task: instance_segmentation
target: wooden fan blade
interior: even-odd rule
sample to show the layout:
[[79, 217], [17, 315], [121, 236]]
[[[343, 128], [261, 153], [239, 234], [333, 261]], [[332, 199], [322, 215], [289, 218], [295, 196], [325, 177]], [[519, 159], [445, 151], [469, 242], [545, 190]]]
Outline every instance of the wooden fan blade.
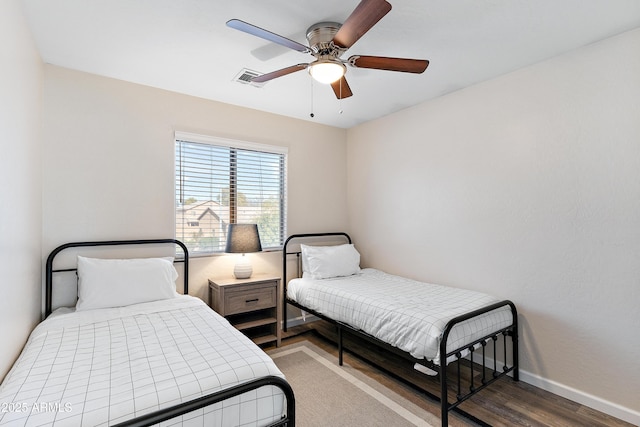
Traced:
[[360, 68], [365, 68], [414, 73], [420, 73], [424, 72], [429, 64], [429, 60], [422, 60], [402, 58], [396, 58], [373, 56], [359, 56], [355, 55], [349, 58], [348, 63], [353, 66]]
[[310, 49], [306, 46], [287, 38], [261, 28], [238, 19], [232, 19], [226, 22], [227, 26], [261, 38], [266, 40], [286, 47], [303, 53], [311, 53]]
[[347, 98], [353, 95], [353, 94], [344, 76], [342, 78], [331, 84], [331, 86], [335, 94], [338, 99], [342, 99]]
[[258, 76], [250, 80], [253, 82], [262, 83], [291, 73], [302, 70], [307, 68], [308, 64], [304, 63], [305, 64], [299, 64], [275, 71]]
[[391, 10], [392, 6], [385, 0], [362, 0], [343, 24], [333, 38], [333, 43], [338, 46], [344, 48], [349, 48], [378, 22], [383, 17]]

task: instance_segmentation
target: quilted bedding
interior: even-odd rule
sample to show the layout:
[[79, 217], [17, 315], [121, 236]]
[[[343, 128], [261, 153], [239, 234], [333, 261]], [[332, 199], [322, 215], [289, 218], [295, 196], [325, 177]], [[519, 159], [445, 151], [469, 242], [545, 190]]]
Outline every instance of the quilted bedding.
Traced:
[[[269, 357], [260, 349], [199, 299], [187, 296], [124, 307], [76, 312], [69, 309], [59, 309], [34, 329], [21, 355], [0, 386], [0, 425], [41, 426], [53, 424], [63, 426], [107, 426], [266, 375], [283, 376]], [[161, 425], [263, 426], [279, 420], [285, 411], [285, 396], [274, 385], [261, 388], [166, 422]]]
[[[316, 280], [305, 278], [291, 280], [287, 287], [287, 296], [302, 305], [334, 320], [345, 323], [398, 348], [419, 359], [425, 359], [440, 365], [439, 354], [440, 337], [448, 321], [452, 318], [500, 301], [493, 297], [479, 292], [415, 281], [369, 268], [356, 275]], [[447, 342], [447, 351], [454, 350], [512, 324], [512, 315], [509, 307], [502, 307], [454, 326]]]

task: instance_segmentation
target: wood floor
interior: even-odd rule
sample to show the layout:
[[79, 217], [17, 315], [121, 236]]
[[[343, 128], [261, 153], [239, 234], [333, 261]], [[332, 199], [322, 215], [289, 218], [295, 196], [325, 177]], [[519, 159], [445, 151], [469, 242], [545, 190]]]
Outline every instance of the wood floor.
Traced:
[[[475, 422], [455, 413], [449, 414], [449, 426], [476, 426], [480, 425], [503, 426], [632, 426], [632, 425], [607, 415], [522, 382], [515, 382], [508, 378], [503, 378], [462, 404], [460, 408], [483, 422]], [[412, 364], [364, 341], [344, 335], [345, 355], [344, 361], [410, 401], [434, 414], [439, 415], [440, 411], [439, 403], [432, 400], [423, 394], [417, 385], [439, 396], [439, 384], [437, 380], [415, 371]], [[310, 324], [290, 328], [283, 336], [282, 345], [285, 346], [303, 340], [307, 340], [333, 354], [337, 355], [335, 328], [322, 320]], [[366, 361], [349, 350], [361, 355], [366, 355]]]

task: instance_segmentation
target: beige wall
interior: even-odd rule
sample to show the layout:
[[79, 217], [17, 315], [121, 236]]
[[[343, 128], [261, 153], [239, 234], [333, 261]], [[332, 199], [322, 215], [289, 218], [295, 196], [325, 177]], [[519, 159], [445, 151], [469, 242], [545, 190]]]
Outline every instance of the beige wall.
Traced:
[[[173, 237], [174, 230], [174, 131], [178, 130], [288, 147], [288, 233], [311, 230], [345, 229], [347, 222], [346, 189], [346, 130], [339, 129], [229, 105], [48, 65], [45, 69], [45, 113], [43, 131], [44, 154], [43, 177], [43, 251], [45, 255], [56, 246], [67, 241], [86, 240]], [[206, 298], [207, 277], [232, 275], [233, 255], [194, 259], [190, 276], [191, 293]], [[280, 252], [248, 255], [254, 259], [254, 271], [280, 272]]]
[[640, 30], [636, 30], [360, 126], [348, 131], [348, 175], [350, 228], [366, 264], [427, 281], [480, 290], [514, 301], [520, 310], [523, 379], [640, 424], [640, 340], [640, 178]]
[[0, 283], [0, 335], [2, 342], [0, 346], [0, 380], [3, 378], [22, 348], [31, 330], [40, 319], [41, 281], [41, 176], [39, 134], [42, 103], [42, 63], [22, 15], [21, 2], [17, 0], [5, 0], [0, 3], [0, 104], [0, 132], [2, 136], [0, 160], [0, 181], [2, 185], [2, 200], [3, 206], [0, 210], [0, 269], [2, 276]]

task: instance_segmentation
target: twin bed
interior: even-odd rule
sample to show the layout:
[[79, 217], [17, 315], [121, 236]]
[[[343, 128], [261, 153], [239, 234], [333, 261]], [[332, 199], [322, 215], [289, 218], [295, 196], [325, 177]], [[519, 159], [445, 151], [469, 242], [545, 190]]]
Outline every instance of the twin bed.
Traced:
[[[175, 239], [68, 243], [57, 248], [47, 258], [45, 277], [45, 320], [35, 328], [18, 360], [0, 385], [0, 425], [145, 426], [150, 425], [295, 426], [295, 401], [293, 391], [269, 356], [199, 299], [188, 296], [189, 256], [185, 245]], [[343, 332], [352, 333], [415, 363], [418, 369], [439, 375], [440, 399], [442, 426], [448, 425], [448, 412], [454, 410], [475, 419], [458, 407], [462, 402], [506, 374], [518, 380], [517, 312], [514, 304], [476, 292], [417, 282], [371, 269], [360, 269], [360, 257], [346, 232], [290, 235], [283, 248], [283, 327], [286, 332], [288, 304], [337, 325], [339, 364], [343, 361]], [[159, 245], [179, 245], [184, 255], [184, 296], [175, 291], [176, 272], [172, 258], [120, 259], [99, 259], [77, 256], [77, 268], [53, 269], [55, 256], [68, 249], [102, 246]], [[76, 271], [78, 300], [74, 308], [59, 308], [53, 312], [53, 274]], [[289, 256], [296, 255], [296, 278], [288, 282]], [[317, 239], [340, 239], [327, 246], [318, 245]]]
[[[283, 318], [286, 329], [287, 303], [335, 324], [338, 332], [339, 364], [343, 359], [343, 332], [356, 335], [382, 347], [416, 364], [416, 370], [439, 375], [440, 396], [428, 395], [440, 400], [442, 425], [448, 425], [448, 414], [451, 409], [473, 419], [475, 418], [458, 407], [461, 403], [496, 380], [509, 374], [518, 381], [517, 311], [514, 304], [507, 300], [501, 301], [483, 293], [449, 287], [418, 282], [372, 269], [360, 269], [360, 256], [346, 233], [316, 233], [292, 235], [286, 240], [283, 250], [283, 276], [288, 279], [289, 255], [296, 255], [296, 272], [292, 281], [285, 280]], [[331, 245], [319, 246], [317, 240], [332, 241]], [[447, 369], [447, 365], [454, 366], [452, 379], [452, 369]]]
[[[269, 356], [200, 300], [188, 295], [188, 250], [180, 241], [150, 240], [72, 243], [57, 247], [48, 258], [46, 268], [46, 319], [34, 329], [22, 353], [0, 386], [0, 425], [41, 426], [47, 425], [88, 426], [203, 425], [228, 426], [293, 426], [295, 422], [295, 407], [293, 391]], [[177, 275], [172, 259], [160, 258], [130, 259], [101, 259], [78, 256], [78, 268], [53, 270], [53, 261], [57, 254], [69, 248], [104, 246], [168, 244], [181, 246], [184, 256], [184, 295], [177, 294], [175, 288]], [[52, 309], [53, 273], [78, 270], [78, 300], [75, 308]]]

